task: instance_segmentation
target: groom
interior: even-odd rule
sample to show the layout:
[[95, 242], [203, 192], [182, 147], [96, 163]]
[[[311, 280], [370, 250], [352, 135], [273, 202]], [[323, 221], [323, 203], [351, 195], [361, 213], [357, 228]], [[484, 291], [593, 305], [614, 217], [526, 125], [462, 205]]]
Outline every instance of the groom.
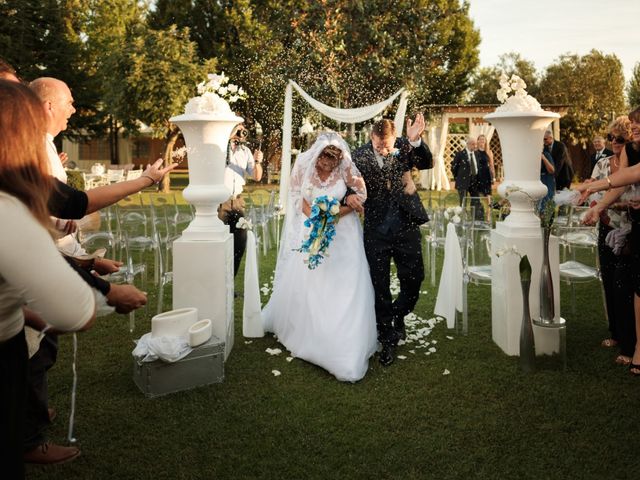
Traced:
[[[412, 311], [417, 301], [424, 273], [419, 225], [428, 221], [428, 217], [411, 181], [407, 182], [408, 174], [413, 168], [424, 169], [432, 168], [432, 155], [427, 145], [422, 142], [421, 135], [425, 127], [423, 114], [418, 114], [414, 122], [407, 120], [407, 139], [397, 137], [394, 123], [387, 119], [376, 122], [372, 128], [371, 141], [354, 152], [353, 158], [365, 181], [367, 189], [367, 199], [363, 206], [357, 195], [348, 195], [345, 200], [346, 204], [355, 210], [364, 213], [364, 244], [375, 294], [375, 306], [378, 334], [382, 347], [379, 360], [382, 365], [387, 366], [393, 363], [397, 341], [405, 336], [404, 316]], [[396, 300], [392, 301], [390, 289], [390, 266], [392, 258], [396, 266], [401, 290]]]

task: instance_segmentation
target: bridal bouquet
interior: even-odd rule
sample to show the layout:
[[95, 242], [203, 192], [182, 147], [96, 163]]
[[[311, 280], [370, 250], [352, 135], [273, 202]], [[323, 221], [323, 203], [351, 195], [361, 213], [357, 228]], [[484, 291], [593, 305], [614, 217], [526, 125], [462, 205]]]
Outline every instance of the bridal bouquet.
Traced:
[[324, 195], [315, 198], [311, 207], [310, 215], [305, 221], [304, 225], [311, 228], [309, 234], [298, 251], [309, 254], [308, 259], [304, 260], [309, 269], [315, 269], [321, 262], [335, 235], [335, 224], [339, 221], [340, 202], [332, 197]]

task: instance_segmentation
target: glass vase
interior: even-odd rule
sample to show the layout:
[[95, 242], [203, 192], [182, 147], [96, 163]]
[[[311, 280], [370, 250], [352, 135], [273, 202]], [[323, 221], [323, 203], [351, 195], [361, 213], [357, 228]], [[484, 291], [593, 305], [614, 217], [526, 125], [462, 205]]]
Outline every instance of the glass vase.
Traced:
[[540, 299], [540, 318], [539, 320], [541, 324], [553, 324], [555, 316], [554, 295], [554, 291], [552, 273], [549, 261], [549, 245], [551, 230], [550, 228], [542, 228], [543, 250], [543, 256], [542, 265], [540, 273], [540, 287], [539, 291]]
[[519, 356], [520, 370], [527, 373], [535, 371], [535, 348], [534, 337], [530, 313], [529, 300], [530, 280], [521, 279], [521, 284], [523, 300], [523, 311], [520, 338], [520, 345]]

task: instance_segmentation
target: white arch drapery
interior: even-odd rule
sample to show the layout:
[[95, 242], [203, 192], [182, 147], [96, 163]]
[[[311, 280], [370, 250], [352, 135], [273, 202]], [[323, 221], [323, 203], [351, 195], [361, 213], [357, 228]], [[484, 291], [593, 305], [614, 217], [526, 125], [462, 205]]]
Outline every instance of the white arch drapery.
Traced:
[[285, 93], [282, 140], [282, 150], [280, 180], [280, 204], [284, 210], [287, 203], [288, 186], [290, 178], [291, 166], [292, 103], [292, 97], [294, 88], [307, 103], [324, 115], [334, 120], [344, 123], [360, 123], [373, 118], [378, 115], [385, 109], [400, 95], [400, 100], [394, 121], [398, 135], [402, 134], [406, 112], [408, 92], [403, 88], [387, 99], [378, 103], [360, 108], [344, 109], [329, 106], [316, 100], [309, 95], [293, 80], [289, 80]]

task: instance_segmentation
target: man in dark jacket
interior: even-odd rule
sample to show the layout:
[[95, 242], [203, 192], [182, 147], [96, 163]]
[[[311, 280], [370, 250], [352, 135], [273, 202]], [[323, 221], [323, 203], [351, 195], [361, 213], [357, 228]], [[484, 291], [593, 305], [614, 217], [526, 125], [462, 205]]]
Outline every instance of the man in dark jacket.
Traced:
[[[424, 273], [419, 225], [428, 221], [428, 217], [417, 193], [403, 183], [403, 175], [414, 168], [423, 169], [432, 168], [432, 155], [427, 145], [423, 143], [420, 136], [425, 127], [424, 117], [420, 113], [413, 122], [407, 121], [407, 138], [396, 138], [396, 130], [392, 121], [384, 119], [374, 124], [371, 134], [371, 141], [354, 152], [353, 158], [365, 181], [367, 189], [367, 199], [363, 207], [356, 195], [349, 195], [345, 202], [357, 211], [364, 209], [364, 244], [375, 294], [375, 304], [378, 338], [383, 348], [379, 359], [382, 366], [390, 365], [394, 360], [395, 350], [398, 340], [404, 337], [404, 316], [412, 311], [417, 301]], [[393, 302], [390, 290], [390, 266], [392, 258], [396, 267], [402, 290]]]
[[560, 141], [554, 140], [553, 133], [549, 130], [547, 130], [544, 135], [544, 148], [550, 153], [554, 160], [556, 184], [556, 192], [570, 187], [573, 177], [574, 172], [569, 154], [566, 145]]

